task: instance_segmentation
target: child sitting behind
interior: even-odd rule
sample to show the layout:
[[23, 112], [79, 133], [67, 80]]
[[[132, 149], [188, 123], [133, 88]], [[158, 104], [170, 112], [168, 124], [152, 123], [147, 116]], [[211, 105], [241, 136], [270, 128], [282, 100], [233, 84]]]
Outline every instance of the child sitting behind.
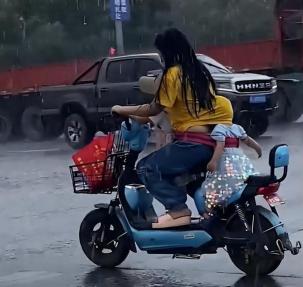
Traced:
[[247, 135], [246, 131], [240, 126], [235, 124], [229, 125], [218, 124], [214, 128], [210, 135], [216, 142], [216, 146], [212, 158], [208, 164], [207, 167], [209, 174], [202, 185], [202, 190], [205, 197], [205, 212], [202, 217], [207, 218], [213, 214], [213, 209], [216, 207], [225, 207], [228, 203], [229, 198], [235, 193], [241, 191], [245, 186], [245, 181], [250, 175], [257, 174], [250, 159], [245, 155], [239, 147], [225, 147], [225, 142], [226, 138], [234, 138], [245, 144], [249, 147], [255, 150], [259, 158], [262, 156], [262, 150], [260, 146], [257, 142]]

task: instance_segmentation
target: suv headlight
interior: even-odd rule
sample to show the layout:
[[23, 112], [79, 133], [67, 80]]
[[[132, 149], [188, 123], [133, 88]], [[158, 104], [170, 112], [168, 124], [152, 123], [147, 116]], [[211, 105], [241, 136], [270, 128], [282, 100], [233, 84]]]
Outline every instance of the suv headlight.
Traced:
[[273, 79], [271, 82], [272, 88], [273, 89], [277, 89], [277, 80]]
[[216, 86], [217, 90], [225, 90], [232, 91], [232, 83], [229, 81], [218, 81], [217, 83], [216, 81]]

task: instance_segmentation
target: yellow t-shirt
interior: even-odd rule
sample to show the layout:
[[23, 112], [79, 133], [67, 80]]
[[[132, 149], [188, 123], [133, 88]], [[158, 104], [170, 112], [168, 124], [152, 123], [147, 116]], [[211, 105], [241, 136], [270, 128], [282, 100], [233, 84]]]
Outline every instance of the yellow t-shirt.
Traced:
[[[179, 66], [169, 68], [162, 82], [159, 92], [159, 104], [164, 107], [170, 121], [172, 128], [175, 132], [186, 132], [190, 127], [222, 124], [232, 124], [233, 115], [233, 111], [231, 103], [227, 98], [215, 95], [215, 100], [213, 104], [214, 108], [214, 113], [207, 110], [201, 110], [196, 118], [194, 111], [190, 114], [182, 97], [181, 78], [181, 70]], [[192, 97], [191, 88], [187, 87], [187, 96], [189, 99]], [[192, 107], [191, 103], [189, 103], [190, 110]], [[211, 92], [214, 93], [211, 87]]]

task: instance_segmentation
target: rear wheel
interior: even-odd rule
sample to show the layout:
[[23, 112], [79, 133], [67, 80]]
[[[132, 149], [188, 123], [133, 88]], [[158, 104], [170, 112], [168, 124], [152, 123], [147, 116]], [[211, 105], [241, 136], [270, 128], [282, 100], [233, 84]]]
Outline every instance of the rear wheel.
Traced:
[[13, 128], [13, 124], [11, 119], [9, 115], [5, 111], [1, 110], [0, 111], [0, 142], [5, 142], [8, 140], [12, 133]]
[[117, 217], [108, 215], [108, 211], [104, 209], [97, 209], [89, 213], [83, 220], [80, 227], [79, 237], [81, 246], [85, 254], [92, 262], [101, 267], [112, 268], [121, 264], [127, 257], [129, 253], [129, 241], [127, 236]]
[[40, 141], [44, 139], [45, 135], [45, 131], [44, 126], [42, 120], [41, 109], [38, 107], [33, 106], [25, 109], [22, 115], [21, 121], [22, 133], [29, 139], [33, 141]]
[[269, 276], [255, 277], [246, 276], [241, 278], [234, 284], [234, 287], [257, 287], [255, 286], [262, 287], [281, 287], [281, 285], [275, 281], [275, 279]]
[[[248, 275], [267, 275], [271, 273], [278, 268], [283, 259], [283, 255], [279, 254], [279, 250], [277, 244], [278, 237], [273, 226], [266, 218], [260, 215], [262, 230], [268, 230], [265, 234], [267, 243], [265, 248], [271, 253], [266, 256], [261, 256], [257, 254], [254, 249], [249, 249], [245, 246], [235, 245], [228, 245], [227, 247], [228, 253], [232, 261], [236, 267]], [[237, 215], [232, 221], [228, 227], [228, 232], [244, 232], [245, 230], [243, 224]], [[246, 214], [247, 222], [255, 222], [252, 214]], [[254, 226], [254, 230], [256, 230], [257, 226]]]

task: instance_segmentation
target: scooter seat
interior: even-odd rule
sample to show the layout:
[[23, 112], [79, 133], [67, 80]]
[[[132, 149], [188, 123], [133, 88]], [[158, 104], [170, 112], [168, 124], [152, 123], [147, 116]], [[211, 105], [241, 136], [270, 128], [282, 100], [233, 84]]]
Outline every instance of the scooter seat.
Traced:
[[276, 180], [277, 180], [275, 176], [267, 175], [252, 175], [254, 176], [249, 176], [246, 182], [249, 186], [262, 187], [267, 186], [271, 184], [276, 182]]

